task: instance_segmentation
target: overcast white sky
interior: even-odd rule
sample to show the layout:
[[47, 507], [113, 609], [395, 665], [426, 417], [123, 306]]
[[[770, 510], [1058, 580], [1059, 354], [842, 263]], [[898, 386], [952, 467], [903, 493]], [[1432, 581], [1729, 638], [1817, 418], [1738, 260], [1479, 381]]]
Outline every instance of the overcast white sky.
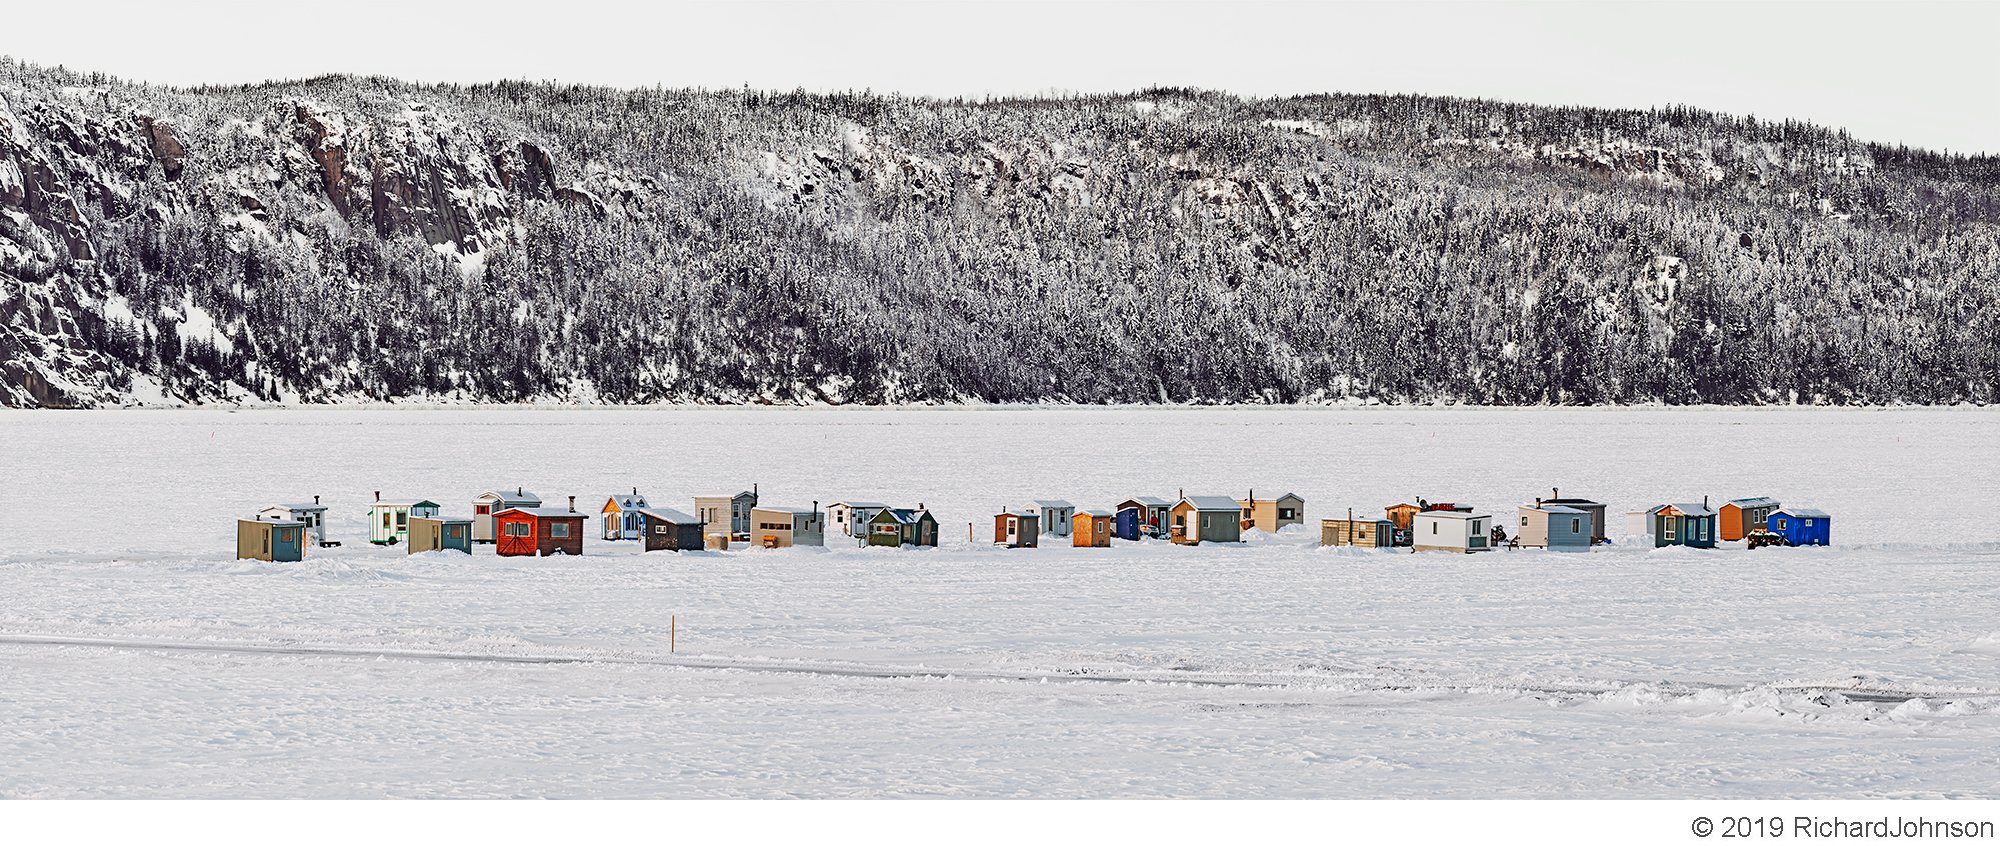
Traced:
[[1657, 2], [1653, 3], [1105, 2], [610, 2], [603, 0], [255, 3], [224, 0], [22, 0], [0, 16], [0, 55], [163, 83], [244, 82], [342, 72], [461, 83], [523, 77], [611, 85], [847, 89], [972, 96], [1064, 91], [1126, 91], [1154, 85], [1182, 85], [1261, 95], [1323, 92], [1421, 92], [1533, 102], [1638, 107], [1678, 103], [1763, 117], [1793, 117], [1848, 128], [1860, 138], [1969, 152], [2000, 153], [2000, 65], [1994, 58], [2000, 3]]

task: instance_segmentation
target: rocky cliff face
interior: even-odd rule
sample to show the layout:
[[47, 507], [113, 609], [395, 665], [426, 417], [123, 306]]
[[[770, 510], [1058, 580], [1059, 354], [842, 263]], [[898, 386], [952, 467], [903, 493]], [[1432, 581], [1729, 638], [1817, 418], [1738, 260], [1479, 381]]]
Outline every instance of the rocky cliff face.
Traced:
[[1696, 112], [1596, 112], [1416, 98], [1312, 98], [1251, 102], [1197, 91], [983, 105], [870, 97], [602, 90], [509, 84], [462, 90], [343, 78], [190, 93], [0, 63], [0, 405], [61, 407], [151, 402], [315, 402], [355, 400], [836, 402], [987, 401], [1951, 402], [1992, 400], [1999, 357], [1999, 168], [1993, 162], [1872, 146], [1814, 127], [1764, 124]]

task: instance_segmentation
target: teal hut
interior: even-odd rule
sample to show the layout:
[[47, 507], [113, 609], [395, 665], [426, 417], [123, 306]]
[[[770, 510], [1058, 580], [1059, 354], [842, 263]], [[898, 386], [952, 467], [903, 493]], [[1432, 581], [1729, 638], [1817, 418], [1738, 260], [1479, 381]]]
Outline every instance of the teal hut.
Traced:
[[1653, 537], [1655, 547], [1678, 545], [1696, 548], [1714, 548], [1718, 534], [1718, 514], [1704, 501], [1700, 503], [1661, 504], [1646, 511], [1648, 529]]

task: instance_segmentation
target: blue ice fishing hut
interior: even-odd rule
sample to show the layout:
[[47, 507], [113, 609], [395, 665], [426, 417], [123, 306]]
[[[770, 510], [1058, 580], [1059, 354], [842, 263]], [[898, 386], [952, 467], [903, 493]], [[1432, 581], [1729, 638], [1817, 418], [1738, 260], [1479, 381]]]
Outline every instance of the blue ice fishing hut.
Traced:
[[1770, 512], [1767, 521], [1768, 530], [1784, 537], [1787, 544], [1793, 546], [1830, 546], [1830, 515], [1823, 511], [1807, 508], [1781, 508]]

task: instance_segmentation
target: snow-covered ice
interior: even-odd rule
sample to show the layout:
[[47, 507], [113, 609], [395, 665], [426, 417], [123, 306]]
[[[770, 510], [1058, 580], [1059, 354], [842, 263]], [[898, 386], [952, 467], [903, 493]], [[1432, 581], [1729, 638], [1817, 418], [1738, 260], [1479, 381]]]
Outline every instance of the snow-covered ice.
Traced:
[[[0, 413], [0, 686], [0, 796], [652, 796], [1807, 797], [1996, 796], [2000, 768], [2000, 523], [1982, 511], [2000, 496], [2000, 414], [1985, 410], [1665, 409], [321, 409]], [[1505, 513], [1551, 486], [1609, 503], [1613, 522], [1652, 502], [1767, 494], [1835, 514], [1833, 550], [1598, 550], [1582, 556], [1512, 550], [1465, 557], [1315, 548], [1311, 527], [1230, 546], [998, 549], [966, 539], [1000, 507], [1044, 496], [1100, 508], [1138, 493], [1303, 494], [1310, 521], [1425, 495]], [[773, 502], [922, 501], [939, 517], [946, 546], [936, 550], [808, 549], [646, 554], [592, 537], [582, 558], [508, 559], [370, 548], [361, 524], [372, 491], [430, 497], [461, 513], [481, 489], [512, 482], [594, 513], [604, 497], [636, 486], [656, 504], [687, 510], [691, 494], [755, 484]], [[317, 493], [343, 546], [290, 565], [232, 561], [235, 517]]]

